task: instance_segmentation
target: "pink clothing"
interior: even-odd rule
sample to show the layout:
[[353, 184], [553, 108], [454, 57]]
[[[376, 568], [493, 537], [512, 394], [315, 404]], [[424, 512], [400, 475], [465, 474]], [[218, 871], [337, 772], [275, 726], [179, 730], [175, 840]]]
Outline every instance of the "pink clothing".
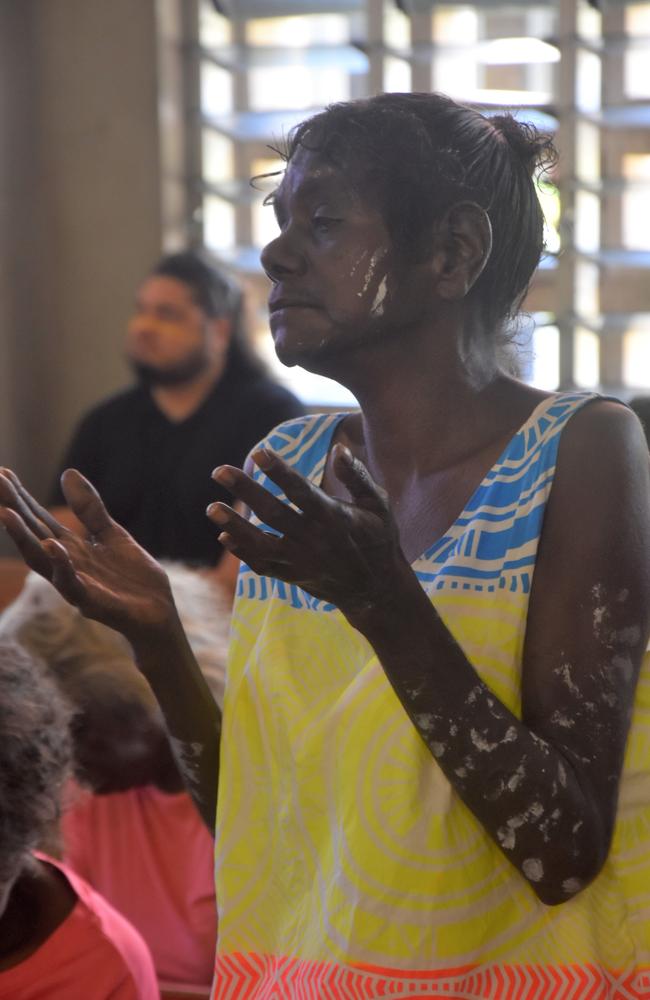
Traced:
[[64, 855], [67, 862], [134, 924], [150, 946], [159, 980], [209, 985], [212, 980], [217, 927], [213, 864], [213, 841], [187, 793], [165, 794], [151, 785], [108, 795], [82, 794], [63, 818]]
[[78, 898], [70, 914], [35, 952], [15, 967], [0, 971], [0, 1000], [100, 1000], [159, 1000], [159, 992], [152, 960], [146, 945], [135, 929], [80, 877], [60, 863], [39, 856], [42, 861], [60, 870], [65, 876]]

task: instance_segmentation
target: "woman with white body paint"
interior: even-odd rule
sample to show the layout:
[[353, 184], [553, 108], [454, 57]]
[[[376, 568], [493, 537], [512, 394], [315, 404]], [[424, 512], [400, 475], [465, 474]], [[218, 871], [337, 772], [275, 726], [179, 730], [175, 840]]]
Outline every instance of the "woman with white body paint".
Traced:
[[541, 215], [532, 176], [552, 150], [546, 138], [506, 116], [488, 119], [441, 96], [392, 94], [333, 107], [300, 125], [289, 138], [286, 169], [271, 200], [281, 229], [261, 257], [270, 280], [271, 327], [279, 359], [339, 380], [358, 397], [360, 413], [312, 416], [280, 426], [254, 453], [245, 472], [224, 466], [214, 474], [252, 513], [247, 519], [221, 503], [209, 509], [223, 545], [241, 559], [223, 722], [202, 683], [180, 627], [164, 574], [109, 517], [91, 486], [71, 470], [64, 475], [66, 497], [91, 536], [86, 543], [58, 526], [9, 475], [4, 481], [4, 523], [28, 562], [84, 611], [125, 633], [162, 706], [171, 733], [187, 750], [191, 783], [208, 823], [214, 818], [214, 781], [221, 742], [217, 831], [217, 891], [220, 929], [214, 995], [283, 996], [642, 997], [650, 992], [650, 747], [650, 675], [639, 677], [650, 621], [650, 495], [645, 444], [638, 422], [623, 405], [587, 394], [540, 392], [509, 377], [499, 365], [505, 323], [516, 313], [543, 248]]

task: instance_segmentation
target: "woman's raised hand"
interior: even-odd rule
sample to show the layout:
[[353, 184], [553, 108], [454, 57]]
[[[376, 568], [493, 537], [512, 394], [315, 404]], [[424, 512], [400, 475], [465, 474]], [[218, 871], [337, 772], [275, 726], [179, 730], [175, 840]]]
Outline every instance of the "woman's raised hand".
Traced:
[[81, 537], [63, 526], [27, 492], [13, 472], [4, 469], [0, 474], [0, 519], [28, 566], [50, 581], [67, 601], [78, 607], [84, 615], [108, 625], [133, 640], [175, 622], [175, 609], [165, 571], [108, 514], [99, 494], [79, 472], [67, 469], [61, 482], [67, 503], [87, 531], [87, 537]]
[[334, 499], [305, 479], [274, 453], [266, 450], [252, 456], [268, 478], [280, 487], [293, 506], [281, 501], [243, 472], [230, 466], [224, 466], [215, 471], [214, 477], [257, 515], [260, 520], [277, 534], [257, 528], [224, 503], [214, 503], [209, 509], [209, 516], [221, 530], [220, 540], [224, 546], [249, 565], [256, 573], [296, 584], [314, 596], [337, 606], [352, 621], [374, 608], [390, 606], [391, 593], [399, 576], [413, 576], [400, 549], [398, 532], [384, 492], [374, 483], [364, 465], [338, 444], [335, 449], [333, 469], [352, 497], [352, 502]]

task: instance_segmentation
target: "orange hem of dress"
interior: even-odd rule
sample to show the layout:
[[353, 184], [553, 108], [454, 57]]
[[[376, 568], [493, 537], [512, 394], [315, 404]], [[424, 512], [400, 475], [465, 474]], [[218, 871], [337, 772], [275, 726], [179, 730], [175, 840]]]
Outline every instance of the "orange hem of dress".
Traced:
[[357, 963], [337, 963], [251, 953], [231, 953], [217, 955], [212, 1000], [250, 1000], [279, 1000], [286, 997], [295, 1000], [341, 1000], [349, 998], [409, 997], [413, 1000], [426, 997], [444, 997], [448, 1000], [583, 1000], [650, 1000], [650, 965], [628, 970], [613, 970], [594, 963], [486, 963], [430, 970], [408, 970]]

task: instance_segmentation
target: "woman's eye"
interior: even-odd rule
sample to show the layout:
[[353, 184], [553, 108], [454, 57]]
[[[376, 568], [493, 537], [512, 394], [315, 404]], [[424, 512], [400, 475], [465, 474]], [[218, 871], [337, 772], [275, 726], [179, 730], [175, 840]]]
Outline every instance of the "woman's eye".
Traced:
[[320, 233], [327, 233], [341, 220], [325, 216], [314, 216], [312, 220], [313, 229]]

